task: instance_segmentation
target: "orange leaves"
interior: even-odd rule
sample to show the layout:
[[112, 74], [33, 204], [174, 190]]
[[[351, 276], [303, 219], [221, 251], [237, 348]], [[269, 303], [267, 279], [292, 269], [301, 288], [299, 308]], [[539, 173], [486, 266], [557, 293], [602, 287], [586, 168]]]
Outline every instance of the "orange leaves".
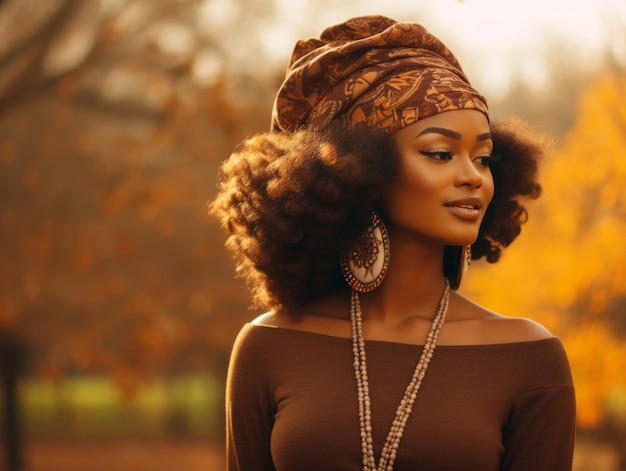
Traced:
[[84, 243], [80, 243], [75, 247], [73, 255], [73, 266], [74, 270], [79, 276], [84, 275], [90, 271], [94, 266], [96, 260], [96, 256], [94, 252], [93, 247], [87, 243], [82, 242]]
[[97, 348], [98, 342], [97, 336], [92, 332], [88, 332], [73, 340], [69, 347], [70, 359], [73, 367], [83, 371], [98, 371], [106, 366], [101, 355]]
[[135, 240], [127, 236], [121, 236], [116, 239], [115, 244], [116, 253], [122, 261], [127, 262], [131, 261], [135, 258], [136, 254], [136, 245]]
[[107, 190], [102, 196], [101, 201], [102, 208], [105, 212], [105, 214], [109, 214], [115, 213], [119, 211], [128, 205], [130, 200], [130, 194], [126, 189], [119, 187]]
[[[626, 268], [626, 251], [622, 250], [623, 236], [626, 232], [626, 192], [623, 185], [626, 180], [626, 159], [621, 157], [626, 146], [626, 116], [622, 111], [626, 94], [626, 75], [607, 76], [585, 91], [581, 103], [579, 117], [558, 157], [547, 171], [566, 195], [577, 194], [580, 204], [564, 211], [568, 213], [580, 213], [580, 227], [575, 239], [580, 251], [579, 262], [584, 267], [587, 277], [579, 280], [579, 288], [603, 286], [609, 297], [626, 296], [626, 286], [623, 282]], [[553, 203], [567, 204], [568, 200], [555, 192], [548, 195], [554, 198]], [[568, 178], [559, 180], [559, 171], [564, 168], [569, 169]]]
[[32, 167], [25, 169], [22, 175], [22, 183], [27, 190], [32, 190], [36, 189], [39, 185], [41, 181], [41, 175], [39, 169]]
[[41, 226], [37, 232], [29, 234], [22, 234], [19, 241], [24, 260], [28, 260], [36, 265], [41, 267], [50, 268], [55, 256], [55, 251], [60, 233], [60, 228], [57, 222], [51, 219], [47, 219]]
[[130, 400], [139, 390], [143, 383], [142, 373], [123, 362], [118, 362], [116, 366], [112, 370], [113, 383], [118, 391], [125, 400]]
[[20, 319], [19, 317], [18, 310], [13, 299], [6, 297], [0, 297], [0, 331], [6, 331], [13, 332], [17, 331], [19, 324]]
[[[468, 289], [475, 292], [481, 302], [506, 314], [528, 316], [546, 324], [563, 339], [569, 354], [578, 393], [579, 422], [582, 427], [592, 427], [612, 413], [607, 405], [610, 397], [626, 389], [626, 340], [621, 332], [626, 332], [626, 319], [621, 315], [609, 315], [626, 295], [626, 251], [623, 244], [626, 231], [626, 160], [623, 155], [626, 144], [626, 74], [606, 76], [583, 92], [575, 125], [545, 163], [542, 173], [544, 193], [535, 206], [530, 208], [530, 219], [518, 241], [506, 251], [501, 262], [495, 266], [476, 270], [468, 278]], [[507, 288], [488, 290], [480, 288], [494, 283]]]
[[159, 235], [165, 238], [171, 238], [177, 234], [178, 230], [178, 225], [175, 220], [171, 217], [166, 216], [160, 218], [157, 222], [157, 231]]
[[66, 76], [57, 82], [55, 87], [55, 91], [59, 96], [64, 97], [68, 97], [74, 94], [80, 88], [80, 84], [75, 77], [71, 76]]
[[596, 323], [582, 324], [578, 329], [570, 331], [564, 339], [564, 344], [569, 356], [576, 388], [578, 409], [577, 413], [579, 425], [584, 428], [588, 428], [598, 424], [605, 415], [612, 412], [608, 406], [607, 400], [616, 390], [626, 388], [626, 380], [622, 377], [626, 368], [626, 345], [615, 337], [606, 326]]
[[0, 165], [7, 167], [14, 164], [17, 153], [15, 143], [7, 140], [3, 141], [0, 141]]
[[[226, 157], [242, 136], [266, 126], [267, 101], [261, 113], [255, 111], [256, 92], [232, 95], [234, 81], [229, 78], [214, 87], [211, 82], [199, 85], [192, 70], [195, 51], [175, 57], [163, 50], [144, 47], [154, 41], [153, 23], [178, 17], [163, 11], [180, 11], [165, 0], [135, 11], [112, 6], [72, 23], [67, 17], [45, 35], [41, 45], [60, 44], [53, 35], [76, 27], [91, 34], [84, 57], [56, 58], [58, 77], [44, 77], [33, 63], [32, 73], [15, 82], [22, 91], [3, 104], [0, 125], [0, 244], [3, 248], [0, 270], [0, 329], [12, 328], [26, 340], [31, 368], [52, 381], [69, 371], [111, 373], [123, 394], [130, 394], [151, 375], [207, 370], [225, 357], [234, 336], [246, 315], [247, 293], [234, 278], [234, 270], [228, 254], [223, 250], [223, 236], [216, 223], [207, 221], [206, 202], [214, 191], [218, 162]], [[188, 30], [201, 42], [202, 33]]]

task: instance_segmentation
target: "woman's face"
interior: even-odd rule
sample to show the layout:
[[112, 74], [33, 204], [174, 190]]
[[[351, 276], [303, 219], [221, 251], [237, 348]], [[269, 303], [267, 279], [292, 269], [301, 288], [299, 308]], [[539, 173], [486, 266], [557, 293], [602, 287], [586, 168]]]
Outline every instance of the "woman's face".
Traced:
[[494, 193], [494, 182], [489, 166], [490, 158], [493, 148], [488, 120], [481, 112], [474, 110], [458, 110], [441, 113], [419, 121], [400, 130], [393, 135], [400, 154], [399, 173], [384, 194], [383, 203], [387, 214], [386, 223], [395, 231], [408, 231], [427, 241], [442, 243], [446, 245], [468, 245], [476, 240], [481, 222]]

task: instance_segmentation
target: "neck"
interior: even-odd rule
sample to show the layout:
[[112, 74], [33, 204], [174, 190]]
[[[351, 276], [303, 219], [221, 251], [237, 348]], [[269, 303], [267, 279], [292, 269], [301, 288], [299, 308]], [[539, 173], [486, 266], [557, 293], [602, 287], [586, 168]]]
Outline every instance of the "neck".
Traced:
[[416, 240], [412, 235], [400, 233], [390, 234], [391, 252], [389, 270], [385, 279], [381, 285], [371, 293], [366, 293], [362, 298], [364, 319], [375, 319], [383, 322], [398, 323], [412, 317], [421, 317], [432, 319], [436, 312], [445, 284], [442, 265], [444, 245]]

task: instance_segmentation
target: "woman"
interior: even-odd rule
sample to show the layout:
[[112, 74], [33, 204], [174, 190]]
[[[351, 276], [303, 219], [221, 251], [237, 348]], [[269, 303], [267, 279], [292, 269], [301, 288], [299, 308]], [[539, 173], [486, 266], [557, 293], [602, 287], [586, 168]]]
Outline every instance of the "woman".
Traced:
[[490, 123], [485, 99], [471, 87], [452, 53], [420, 25], [375, 16], [355, 18], [325, 30], [319, 39], [299, 41], [275, 103], [271, 132], [248, 139], [223, 166], [219, 193], [211, 208], [230, 235], [227, 245], [237, 256], [239, 273], [249, 281], [257, 304], [270, 310], [242, 328], [233, 350], [227, 386], [227, 448], [229, 470], [543, 470], [571, 470], [574, 433], [574, 393], [567, 359], [559, 339], [531, 320], [501, 316], [471, 302], [455, 291], [470, 258], [497, 262], [503, 249], [515, 239], [526, 216], [523, 200], [540, 196], [536, 165], [541, 145], [516, 131]]

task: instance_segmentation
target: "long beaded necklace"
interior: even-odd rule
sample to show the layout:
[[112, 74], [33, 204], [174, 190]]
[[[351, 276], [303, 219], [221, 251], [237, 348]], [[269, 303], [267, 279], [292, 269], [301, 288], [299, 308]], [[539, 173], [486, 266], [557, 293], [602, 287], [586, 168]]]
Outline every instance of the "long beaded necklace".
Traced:
[[436, 346], [438, 334], [444, 322], [448, 307], [450, 284], [446, 278], [443, 293], [439, 302], [438, 310], [425, 342], [424, 348], [411, 380], [397, 409], [396, 414], [387, 437], [377, 467], [374, 455], [372, 434], [371, 405], [366, 360], [365, 344], [362, 329], [362, 317], [358, 293], [353, 290], [351, 298], [351, 314], [354, 367], [358, 390], [358, 402], [361, 442], [363, 461], [363, 471], [392, 471], [400, 442], [414, 402]]

